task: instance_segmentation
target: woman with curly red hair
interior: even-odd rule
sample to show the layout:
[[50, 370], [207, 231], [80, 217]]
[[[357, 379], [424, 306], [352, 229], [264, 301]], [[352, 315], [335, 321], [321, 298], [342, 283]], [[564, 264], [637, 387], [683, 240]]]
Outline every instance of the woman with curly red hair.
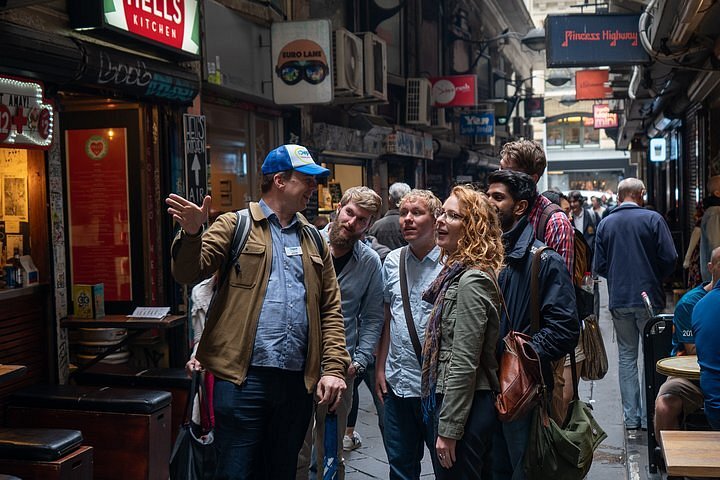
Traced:
[[441, 247], [444, 268], [423, 296], [424, 300], [434, 305], [426, 330], [423, 352], [422, 385], [423, 409], [426, 423], [434, 422], [436, 429], [436, 457], [432, 461], [437, 479], [480, 479], [486, 454], [489, 450], [495, 416], [493, 389], [497, 389], [497, 361], [495, 352], [499, 334], [501, 302], [496, 276], [502, 265], [504, 252], [501, 238], [502, 232], [496, 212], [484, 194], [467, 186], [456, 186], [436, 215], [437, 244]]

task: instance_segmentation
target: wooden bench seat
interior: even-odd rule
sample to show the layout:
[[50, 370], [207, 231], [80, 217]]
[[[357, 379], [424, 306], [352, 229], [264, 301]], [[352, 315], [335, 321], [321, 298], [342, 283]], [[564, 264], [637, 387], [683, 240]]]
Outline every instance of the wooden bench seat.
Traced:
[[74, 379], [79, 385], [110, 386], [114, 387], [147, 389], [168, 391], [172, 394], [171, 448], [174, 444], [180, 427], [184, 420], [185, 409], [191, 386], [191, 381], [185, 372], [184, 368], [157, 368], [135, 371], [124, 369], [109, 369], [104, 366], [97, 366], [75, 375]]
[[19, 476], [26, 479], [49, 480], [93, 480], [93, 463], [92, 446], [82, 446], [83, 438], [80, 431], [74, 430], [38, 428], [0, 428], [0, 471]]
[[36, 385], [14, 393], [10, 398], [5, 422], [12, 427], [42, 427], [76, 429], [81, 430], [86, 443], [94, 448], [94, 478], [113, 480], [167, 480], [169, 472], [170, 442], [171, 394], [164, 391], [142, 390], [64, 385], [54, 386]]

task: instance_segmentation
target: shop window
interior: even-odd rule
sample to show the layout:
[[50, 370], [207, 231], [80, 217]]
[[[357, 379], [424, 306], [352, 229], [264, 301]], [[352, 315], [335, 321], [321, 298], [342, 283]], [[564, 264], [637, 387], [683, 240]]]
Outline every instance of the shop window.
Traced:
[[252, 198], [249, 161], [250, 155], [249, 134], [249, 112], [242, 110], [212, 105], [208, 105], [203, 109], [207, 121], [210, 170], [210, 193], [214, 200], [212, 206], [212, 216], [225, 212], [243, 209]]
[[[29, 199], [28, 188], [28, 150], [20, 149], [0, 149], [0, 268], [12, 261], [14, 254], [23, 255], [29, 253], [29, 208], [28, 203]], [[0, 270], [0, 283], [3, 279], [4, 270]], [[0, 287], [6, 286], [1, 282]]]
[[546, 142], [547, 148], [552, 149], [600, 147], [600, 129], [594, 129], [591, 117], [576, 118], [565, 118], [555, 121], [547, 123], [546, 132], [547, 130]]

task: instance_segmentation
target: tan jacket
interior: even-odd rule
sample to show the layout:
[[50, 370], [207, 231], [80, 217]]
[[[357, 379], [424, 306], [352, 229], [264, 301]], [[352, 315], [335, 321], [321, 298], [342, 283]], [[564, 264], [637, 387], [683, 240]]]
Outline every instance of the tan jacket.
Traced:
[[[258, 321], [269, 278], [273, 251], [270, 225], [258, 203], [251, 203], [249, 209], [252, 225], [247, 241], [236, 265], [230, 269], [225, 285], [219, 286], [216, 303], [210, 310], [196, 356], [199, 362], [217, 377], [240, 385], [245, 381], [250, 363]], [[303, 228], [301, 234], [302, 258], [307, 301], [308, 331], [308, 345], [304, 377], [308, 392], [312, 392], [322, 373], [344, 379], [350, 359], [346, 349], [345, 334], [340, 298], [340, 292], [329, 250], [319, 253], [310, 232]], [[227, 260], [236, 222], [236, 213], [227, 213], [220, 216], [203, 235], [191, 236], [179, 231], [172, 245], [172, 272], [177, 282], [189, 284], [206, 278], [222, 267]], [[309, 222], [298, 213], [299, 220], [304, 226]]]

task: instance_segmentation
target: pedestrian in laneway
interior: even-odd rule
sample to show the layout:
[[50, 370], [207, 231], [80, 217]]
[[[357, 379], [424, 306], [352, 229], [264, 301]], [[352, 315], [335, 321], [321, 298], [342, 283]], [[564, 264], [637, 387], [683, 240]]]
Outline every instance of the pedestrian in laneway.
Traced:
[[720, 281], [718, 281], [710, 292], [696, 304], [692, 316], [692, 328], [695, 339], [697, 357], [700, 368], [700, 384], [704, 397], [704, 407], [707, 418], [713, 430], [720, 430], [720, 357], [717, 346], [720, 341], [720, 322], [718, 322], [718, 312], [720, 312]]
[[706, 266], [710, 260], [712, 250], [720, 245], [720, 175], [714, 175], [708, 182], [708, 195], [703, 202], [705, 209], [702, 219], [701, 224], [700, 255], [700, 265], [702, 280], [709, 281], [711, 276]]
[[665, 297], [662, 281], [674, 272], [677, 255], [669, 229], [663, 217], [657, 212], [643, 208], [645, 189], [643, 182], [636, 178], [627, 178], [620, 182], [618, 189], [619, 204], [600, 222], [596, 234], [594, 264], [593, 272], [608, 279], [609, 304], [618, 343], [619, 369], [619, 379], [625, 427], [629, 430], [647, 427], [646, 405], [643, 400], [644, 380], [639, 379], [637, 363], [639, 351], [639, 342], [642, 337], [645, 325], [650, 319], [650, 315], [644, 305], [641, 294], [646, 291], [656, 312], [665, 307]]
[[[528, 208], [527, 217], [528, 223], [532, 226], [536, 239], [555, 250], [564, 260], [568, 273], [572, 278], [575, 265], [575, 235], [573, 226], [567, 214], [562, 210], [557, 208], [549, 199], [542, 195], [537, 195], [535, 200]], [[520, 140], [506, 143], [500, 153], [501, 157], [500, 164], [502, 170], [512, 170], [524, 173], [531, 177], [535, 185], [546, 169], [547, 162], [544, 150], [539, 142], [528, 140]], [[570, 378], [570, 361], [569, 357], [556, 363], [553, 370], [553, 383], [556, 387], [552, 397], [553, 414], [558, 422], [565, 418], [566, 403], [563, 398], [571, 398], [573, 389], [572, 382], [566, 382], [565, 378]], [[576, 360], [582, 362], [585, 357], [581, 345], [576, 345]]]
[[[531, 297], [532, 263], [535, 252], [545, 244], [535, 238], [535, 233], [528, 219], [529, 208], [536, 201], [537, 191], [532, 177], [520, 172], [499, 169], [489, 175], [487, 196], [498, 211], [505, 253], [504, 266], [499, 276], [499, 282], [507, 308], [507, 314], [503, 313], [500, 325], [500, 339], [511, 330], [531, 335], [532, 339], [530, 343], [539, 356], [548, 395], [553, 394], [553, 362], [563, 359], [577, 344], [580, 328], [577, 314], [573, 284], [564, 262], [558, 253], [550, 249], [540, 252], [539, 287], [540, 324], [538, 332], [531, 331]], [[532, 416], [531, 412], [522, 417], [506, 424], [497, 421], [493, 439], [491, 464], [494, 480], [523, 480], [525, 476], [523, 463], [529, 435]], [[504, 346], [501, 341], [497, 356], [502, 354]]]
[[[700, 388], [699, 382], [678, 376], [669, 376], [659, 389], [655, 403], [654, 433], [657, 441], [661, 443], [660, 430], [678, 430], [683, 427], [686, 417], [703, 407], [703, 393]], [[675, 306], [673, 318], [672, 348], [671, 356], [696, 355], [695, 341], [692, 329], [692, 314], [696, 305], [713, 287], [720, 279], [720, 247], [713, 250], [711, 260], [708, 269], [711, 273], [713, 280], [704, 283], [685, 293]]]
[[421, 347], [432, 304], [422, 301], [422, 294], [435, 279], [442, 268], [440, 261], [440, 248], [435, 245], [435, 212], [442, 206], [440, 201], [431, 191], [414, 189], [400, 201], [399, 212], [401, 231], [409, 245], [392, 251], [387, 257], [383, 266], [385, 313], [385, 323], [378, 350], [376, 366], [376, 390], [384, 405], [384, 441], [390, 469], [389, 476], [391, 480], [419, 480], [425, 443], [434, 458], [435, 454], [435, 438], [432, 426], [424, 423], [421, 405]]
[[381, 244], [386, 246], [392, 250], [399, 248], [407, 244], [401, 233], [398, 208], [401, 199], [410, 191], [410, 187], [406, 183], [396, 182], [389, 186], [388, 195], [388, 201], [389, 209], [383, 217], [375, 222], [368, 233], [375, 238]]
[[[321, 232], [328, 243], [340, 290], [346, 337], [346, 347], [352, 360], [345, 379], [348, 386], [338, 407], [334, 412], [337, 416], [338, 480], [345, 478], [345, 464], [342, 457], [344, 436], [349, 412], [353, 403], [353, 385], [356, 378], [363, 375], [368, 364], [373, 361], [373, 354], [383, 326], [383, 305], [381, 299], [383, 291], [381, 264], [378, 254], [361, 239], [380, 210], [381, 198], [373, 190], [363, 186], [348, 188], [342, 196], [333, 221]], [[319, 464], [315, 471], [321, 476], [325, 439], [325, 423], [328, 413], [328, 404], [318, 404], [315, 409], [315, 422], [310, 422], [304, 444], [298, 459], [297, 478], [308, 480], [311, 463], [311, 453], [314, 446]]]
[[498, 342], [501, 304], [497, 275], [502, 265], [503, 257], [502, 233], [496, 211], [484, 194], [463, 186], [456, 186], [436, 216], [437, 243], [441, 250], [443, 270], [424, 294], [423, 300], [435, 304], [427, 326], [423, 351], [422, 386], [422, 398], [425, 422], [431, 424], [436, 432], [435, 446], [437, 455], [432, 461], [437, 480], [481, 480], [495, 425], [494, 391], [498, 391], [496, 347]]
[[[284, 145], [271, 151], [263, 161], [262, 198], [259, 203], [251, 203], [247, 212], [250, 228], [246, 245], [225, 281], [218, 283], [214, 305], [208, 315], [196, 355], [197, 363], [216, 377], [214, 394], [215, 440], [218, 450], [218, 464], [214, 479], [255, 479], [278, 480], [295, 478], [297, 459], [312, 413], [314, 391], [322, 405], [336, 409], [346, 388], [345, 373], [351, 361], [346, 348], [340, 293], [330, 255], [315, 229], [301, 214], [317, 186], [316, 176], [326, 176], [330, 171], [316, 164], [306, 148], [298, 145]], [[172, 272], [177, 281], [191, 284], [225, 270], [237, 220], [234, 212], [222, 215], [203, 233], [203, 225], [207, 222], [211, 199], [208, 195], [200, 207], [174, 193], [166, 199], [168, 212], [182, 228], [172, 244]]]

